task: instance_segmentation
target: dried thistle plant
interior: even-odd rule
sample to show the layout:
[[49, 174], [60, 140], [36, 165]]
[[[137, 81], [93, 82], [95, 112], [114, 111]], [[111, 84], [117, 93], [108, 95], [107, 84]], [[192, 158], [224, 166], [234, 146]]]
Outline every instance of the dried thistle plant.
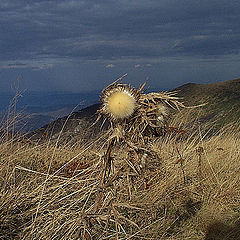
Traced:
[[155, 93], [155, 92], [146, 94], [142, 92], [146, 84], [143, 84], [138, 90], [126, 84], [118, 83], [124, 77], [122, 77], [111, 84], [104, 89], [103, 88], [101, 99], [102, 104], [100, 110], [98, 111], [99, 115], [99, 119], [102, 117], [109, 120], [111, 127], [109, 133], [109, 140], [115, 138], [119, 141], [132, 141], [132, 143], [137, 143], [142, 140], [144, 143], [144, 137], [148, 134], [160, 133], [160, 130], [166, 126], [169, 113], [169, 108], [178, 110], [185, 106], [176, 95], [176, 92], [165, 92]]
[[[145, 147], [148, 137], [155, 135], [159, 136], [166, 132], [167, 122], [169, 114], [169, 109], [179, 109], [185, 106], [176, 95], [176, 92], [170, 92], [150, 93], [146, 94], [143, 92], [145, 85], [144, 83], [138, 90], [128, 84], [119, 83], [125, 75], [105, 88], [102, 92], [101, 100], [102, 104], [99, 112], [98, 120], [101, 118], [110, 122], [110, 128], [108, 132], [107, 149], [105, 156], [103, 176], [102, 179], [103, 184], [108, 176], [109, 176], [112, 165], [112, 161], [111, 152], [114, 146], [118, 143], [123, 143], [127, 145], [130, 150], [134, 150], [137, 154], [148, 151]], [[137, 159], [142, 158], [138, 156]]]

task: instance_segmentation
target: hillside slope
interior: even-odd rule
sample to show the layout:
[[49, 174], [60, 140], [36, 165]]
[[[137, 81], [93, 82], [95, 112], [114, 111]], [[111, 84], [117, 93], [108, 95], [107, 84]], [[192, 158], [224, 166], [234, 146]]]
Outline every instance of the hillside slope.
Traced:
[[92, 126], [97, 118], [97, 111], [100, 105], [99, 104], [95, 104], [90, 106], [66, 116], [58, 119], [54, 121], [49, 124], [45, 125], [38, 129], [26, 135], [26, 136], [31, 138], [31, 140], [40, 140], [44, 141], [47, 139], [54, 140], [59, 138], [61, 136], [62, 141], [68, 141], [72, 139], [77, 139], [76, 137], [80, 138], [83, 142], [91, 139], [99, 132], [100, 128], [100, 123], [96, 124], [97, 125]]
[[[13, 239], [30, 239], [34, 240], [45, 239], [67, 240], [124, 239], [180, 240], [184, 239], [205, 240], [240, 240], [240, 173], [239, 163], [240, 155], [239, 147], [240, 141], [239, 128], [226, 130], [220, 129], [219, 134], [209, 137], [204, 136], [201, 131], [188, 131], [187, 134], [171, 132], [162, 138], [151, 136], [145, 143], [141, 143], [133, 150], [132, 145], [123, 143], [113, 146], [111, 151], [107, 151], [107, 142], [98, 137], [89, 143], [79, 141], [79, 136], [67, 135], [73, 125], [82, 120], [88, 122], [89, 111], [94, 112], [94, 107], [68, 117], [55, 123], [56, 130], [60, 130], [63, 123], [67, 123], [63, 139], [72, 138], [65, 144], [58, 145], [60, 138], [55, 142], [50, 139], [40, 144], [27, 141], [17, 138], [3, 138], [0, 144], [0, 239], [6, 240]], [[183, 125], [188, 122], [184, 115], [180, 112], [182, 118], [172, 118], [175, 127], [179, 119]], [[92, 132], [80, 124], [85, 132]], [[81, 114], [83, 118], [73, 119]], [[106, 175], [106, 166], [109, 167]], [[106, 160], [111, 163], [106, 165]]]
[[[236, 79], [223, 82], [219, 82], [210, 84], [200, 84], [188, 83], [173, 90], [178, 92], [177, 96], [181, 97], [186, 106], [192, 106], [205, 103], [207, 105], [192, 110], [190, 114], [188, 114], [190, 126], [192, 121], [196, 119], [196, 115], [198, 115], [199, 123], [204, 124], [207, 122], [215, 122], [216, 130], [229, 123], [238, 121], [240, 117], [240, 79]], [[96, 113], [100, 106], [98, 103], [90, 106], [59, 119], [38, 129], [30, 134], [32, 139], [44, 139], [47, 137], [53, 139], [51, 140], [58, 138], [60, 131], [66, 138], [70, 139], [77, 135], [86, 140], [96, 135], [99, 131], [101, 123], [97, 125], [89, 131], [89, 129], [96, 119], [97, 114]]]
[[240, 79], [234, 79], [236, 80], [231, 80], [223, 82], [219, 82], [210, 84], [199, 84], [189, 83], [175, 89], [175, 90], [179, 92], [179, 96], [183, 98], [184, 103], [189, 106], [200, 104], [207, 103], [202, 109], [202, 117], [207, 118], [205, 119], [215, 118], [217, 125], [224, 125], [228, 123], [234, 122], [239, 120], [240, 116]]

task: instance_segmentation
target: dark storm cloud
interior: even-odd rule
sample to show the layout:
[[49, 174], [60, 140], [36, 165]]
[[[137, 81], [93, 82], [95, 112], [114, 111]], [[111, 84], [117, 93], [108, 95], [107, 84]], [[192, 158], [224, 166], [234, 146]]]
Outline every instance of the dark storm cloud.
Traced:
[[47, 59], [100, 59], [105, 60], [127, 58], [136, 58], [142, 59], [173, 56], [199, 56], [239, 54], [240, 30], [239, 26], [240, 18], [240, 2], [236, 0], [181, 0], [140, 0], [136, 1], [116, 0], [57, 0], [53, 1], [49, 0], [24, 1], [18, 0], [2, 0], [0, 4], [0, 51], [2, 61], [7, 60], [15, 61], [20, 60]]

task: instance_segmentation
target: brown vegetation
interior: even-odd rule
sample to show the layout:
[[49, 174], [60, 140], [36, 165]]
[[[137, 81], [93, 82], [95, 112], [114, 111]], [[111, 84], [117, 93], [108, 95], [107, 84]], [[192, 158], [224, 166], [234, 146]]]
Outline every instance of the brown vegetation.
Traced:
[[100, 184], [106, 150], [103, 144], [108, 138], [108, 134], [104, 131], [98, 135], [96, 139], [86, 144], [79, 139], [79, 144], [64, 144], [59, 134], [57, 141], [52, 142], [49, 136], [45, 136], [46, 141], [40, 143], [23, 141], [18, 137], [1, 135], [0, 156], [0, 239], [135, 239], [203, 239], [207, 240], [214, 239], [239, 239], [240, 201], [240, 170], [239, 166], [240, 152], [239, 127], [235, 124], [228, 125], [216, 133], [208, 135], [213, 123], [208, 123], [203, 129], [198, 123], [198, 119], [189, 123], [193, 110], [184, 109], [175, 115], [169, 124], [169, 128], [164, 136], [150, 136], [145, 143], [145, 153], [132, 151], [126, 143], [118, 144], [111, 152], [112, 163], [107, 181], [104, 185]]

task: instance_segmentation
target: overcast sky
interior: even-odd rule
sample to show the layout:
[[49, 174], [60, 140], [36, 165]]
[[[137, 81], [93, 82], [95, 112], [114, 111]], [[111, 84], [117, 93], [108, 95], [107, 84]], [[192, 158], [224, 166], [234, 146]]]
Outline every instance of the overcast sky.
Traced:
[[137, 87], [147, 79], [149, 87], [153, 89], [170, 89], [188, 82], [205, 83], [234, 79], [240, 77], [240, 0], [234, 0], [35, 0], [31, 1], [15, 0], [0, 0], [0, 92], [8, 91], [16, 80], [21, 76], [20, 84], [22, 89], [33, 90], [57, 91], [62, 90], [78, 92], [84, 91], [99, 90], [125, 73], [129, 73], [124, 81]]

